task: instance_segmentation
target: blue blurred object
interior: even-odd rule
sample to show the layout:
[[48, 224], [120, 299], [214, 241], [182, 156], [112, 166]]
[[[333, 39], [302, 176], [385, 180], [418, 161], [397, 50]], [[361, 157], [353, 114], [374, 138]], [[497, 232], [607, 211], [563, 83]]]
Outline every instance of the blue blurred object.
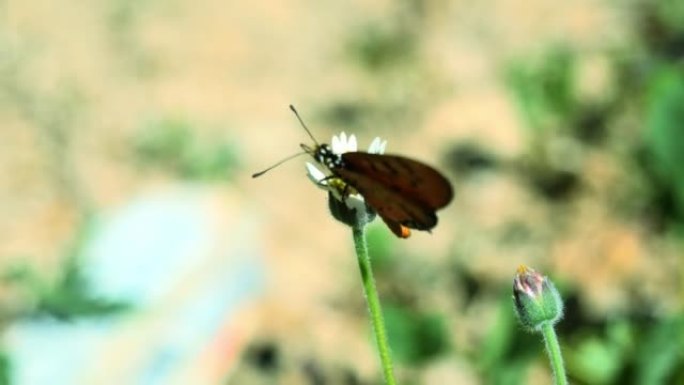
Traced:
[[[126, 301], [132, 305], [132, 310], [114, 317], [63, 323], [52, 320], [32, 320], [13, 325], [8, 331], [7, 349], [12, 359], [12, 383], [21, 385], [68, 384], [124, 384], [212, 383], [211, 378], [225, 373], [230, 368], [203, 368], [207, 352], [223, 352], [233, 350], [237, 347], [212, 348], [231, 323], [244, 305], [258, 296], [263, 286], [263, 267], [254, 242], [254, 227], [244, 212], [229, 212], [221, 197], [200, 188], [179, 187], [142, 196], [109, 216], [88, 243], [84, 269], [96, 296]], [[216, 362], [228, 362], [219, 356]]]

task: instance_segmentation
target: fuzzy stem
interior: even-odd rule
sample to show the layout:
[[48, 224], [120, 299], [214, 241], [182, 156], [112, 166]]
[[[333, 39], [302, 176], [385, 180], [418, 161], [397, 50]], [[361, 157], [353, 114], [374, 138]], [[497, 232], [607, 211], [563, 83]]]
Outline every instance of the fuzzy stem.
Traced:
[[541, 329], [553, 373], [554, 379], [556, 385], [567, 385], [568, 383], [563, 362], [560, 346], [552, 323], [547, 321], [542, 324]]
[[353, 227], [353, 237], [365, 293], [380, 357], [386, 384], [391, 385], [396, 384], [393, 372], [393, 368], [386, 330], [381, 307], [372, 271], [370, 258], [368, 252], [365, 231], [365, 224], [361, 224]]

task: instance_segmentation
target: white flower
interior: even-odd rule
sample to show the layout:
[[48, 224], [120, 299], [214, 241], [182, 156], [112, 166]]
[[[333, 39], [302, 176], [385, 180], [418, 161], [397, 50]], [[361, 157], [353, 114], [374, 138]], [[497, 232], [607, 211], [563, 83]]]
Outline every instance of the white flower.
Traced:
[[333, 136], [331, 144], [332, 149], [334, 154], [341, 154], [347, 152], [352, 152], [357, 151], [357, 141], [355, 135], [350, 135], [347, 139], [346, 133], [342, 132], [339, 136]]
[[[344, 200], [348, 208], [355, 209], [357, 213], [365, 215], [366, 208], [364, 200], [362, 196], [352, 189], [340, 178], [332, 177], [319, 169], [313, 164], [307, 161], [306, 165], [307, 171], [307, 175], [312, 182], [321, 188], [329, 191], [340, 201]], [[338, 136], [333, 136], [331, 143], [332, 152], [337, 155], [340, 155], [347, 152], [353, 152], [357, 151], [357, 141], [355, 135], [348, 136], [343, 132]], [[368, 153], [379, 154], [383, 154], [387, 145], [387, 141], [376, 137], [369, 146]]]
[[369, 153], [380, 154], [384, 154], [387, 143], [387, 141], [386, 140], [382, 140], [378, 137], [376, 137], [372, 142], [370, 146], [368, 151]]

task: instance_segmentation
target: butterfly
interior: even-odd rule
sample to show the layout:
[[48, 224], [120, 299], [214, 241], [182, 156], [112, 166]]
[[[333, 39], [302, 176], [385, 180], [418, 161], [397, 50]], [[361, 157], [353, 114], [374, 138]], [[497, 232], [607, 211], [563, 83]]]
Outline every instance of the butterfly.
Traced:
[[453, 197], [453, 188], [448, 179], [432, 167], [419, 161], [399, 155], [373, 153], [360, 151], [345, 152], [341, 154], [334, 152], [329, 144], [318, 144], [294, 107], [289, 106], [316, 145], [312, 147], [302, 144], [303, 153], [296, 154], [253, 176], [257, 177], [281, 163], [301, 154], [309, 154], [318, 163], [326, 168], [331, 174], [325, 179], [337, 182], [330, 184], [341, 187], [342, 195], [357, 192], [363, 197], [366, 205], [377, 213], [396, 236], [402, 238], [408, 238], [411, 233], [410, 229], [429, 231], [437, 225], [438, 220], [436, 211], [448, 205]]

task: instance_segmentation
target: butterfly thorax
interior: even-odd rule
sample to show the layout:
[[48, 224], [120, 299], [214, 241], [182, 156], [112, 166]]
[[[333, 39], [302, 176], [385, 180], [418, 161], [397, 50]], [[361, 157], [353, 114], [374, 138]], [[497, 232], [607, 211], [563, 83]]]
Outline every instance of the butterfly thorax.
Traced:
[[315, 160], [326, 167], [330, 170], [338, 168], [343, 167], [344, 163], [341, 155], [333, 152], [331, 148], [328, 144], [322, 144], [317, 146], [314, 150], [313, 156]]

